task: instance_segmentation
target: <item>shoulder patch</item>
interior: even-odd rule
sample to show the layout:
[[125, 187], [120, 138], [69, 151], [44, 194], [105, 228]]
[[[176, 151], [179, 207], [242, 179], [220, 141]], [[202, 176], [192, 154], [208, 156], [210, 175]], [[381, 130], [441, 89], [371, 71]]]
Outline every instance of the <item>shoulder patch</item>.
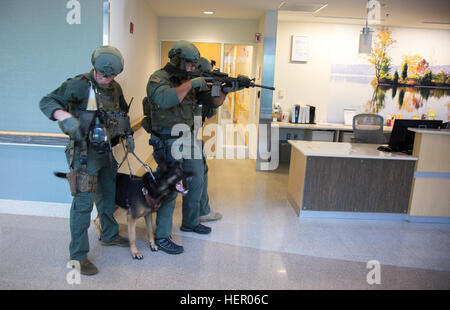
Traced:
[[161, 80], [158, 76], [154, 75], [153, 75], [150, 80], [151, 81], [156, 83], [160, 83], [161, 81]]

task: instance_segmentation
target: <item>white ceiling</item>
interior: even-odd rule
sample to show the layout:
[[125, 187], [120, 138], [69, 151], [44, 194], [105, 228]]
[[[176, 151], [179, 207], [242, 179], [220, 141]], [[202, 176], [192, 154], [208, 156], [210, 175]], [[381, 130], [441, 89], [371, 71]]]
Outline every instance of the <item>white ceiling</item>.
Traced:
[[[367, 0], [247, 0], [147, 0], [155, 13], [159, 16], [188, 17], [215, 18], [244, 19], [260, 19], [266, 10], [277, 10], [283, 2], [285, 6], [295, 6], [322, 3], [328, 5], [317, 13], [309, 13], [279, 10], [279, 21], [300, 21], [334, 23], [344, 23], [361, 24], [365, 23]], [[404, 27], [430, 28], [441, 29], [450, 29], [450, 0], [378, 0], [381, 4], [381, 25]], [[214, 15], [204, 15], [202, 11], [213, 11]]]

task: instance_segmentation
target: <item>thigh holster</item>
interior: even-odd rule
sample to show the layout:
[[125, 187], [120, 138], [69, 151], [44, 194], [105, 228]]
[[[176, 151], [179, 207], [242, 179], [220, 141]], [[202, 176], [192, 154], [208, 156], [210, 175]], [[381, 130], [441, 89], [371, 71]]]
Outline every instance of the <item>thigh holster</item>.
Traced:
[[69, 180], [70, 190], [73, 195], [74, 195], [78, 192], [94, 192], [96, 191], [97, 183], [97, 176], [91, 176], [84, 172], [77, 169], [72, 169], [71, 167], [70, 172], [67, 176], [68, 182]]

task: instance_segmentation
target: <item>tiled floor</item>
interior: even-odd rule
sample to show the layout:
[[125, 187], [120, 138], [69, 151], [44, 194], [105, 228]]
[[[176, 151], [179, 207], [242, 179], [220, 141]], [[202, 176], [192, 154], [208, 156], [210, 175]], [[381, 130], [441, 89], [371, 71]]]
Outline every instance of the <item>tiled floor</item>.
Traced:
[[[423, 224], [387, 221], [314, 219], [299, 219], [286, 199], [287, 167], [283, 166], [272, 172], [256, 172], [253, 160], [210, 160], [209, 190], [212, 208], [225, 216], [220, 221], [207, 224], [212, 227], [212, 234], [204, 236], [180, 231], [181, 215], [181, 198], [177, 202], [174, 217], [173, 239], [184, 246], [185, 251], [182, 255], [171, 256], [162, 252], [151, 252], [145, 241], [145, 225], [143, 219], [138, 220], [138, 246], [144, 255], [144, 261], [132, 260], [127, 248], [103, 247], [98, 243], [93, 227], [89, 228], [91, 249], [88, 257], [100, 268], [100, 273], [93, 277], [82, 277], [79, 286], [66, 283], [69, 235], [67, 219], [18, 215], [0, 214], [0, 289], [226, 289], [450, 289], [450, 224]], [[372, 259], [381, 263], [380, 272], [381, 284], [368, 285], [367, 276], [371, 269], [366, 265]], [[123, 212], [118, 212], [121, 234], [127, 235], [126, 221]]]

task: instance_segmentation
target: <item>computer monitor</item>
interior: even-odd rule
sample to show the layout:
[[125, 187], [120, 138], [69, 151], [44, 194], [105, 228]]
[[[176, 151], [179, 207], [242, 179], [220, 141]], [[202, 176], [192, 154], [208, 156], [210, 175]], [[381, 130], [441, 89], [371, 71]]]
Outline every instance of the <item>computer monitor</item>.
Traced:
[[393, 151], [398, 152], [403, 152], [412, 153], [413, 146], [414, 142], [415, 133], [407, 129], [410, 128], [438, 128], [442, 124], [442, 120], [427, 120], [405, 119], [396, 119], [394, 123], [393, 129], [390, 137], [389, 146]]

